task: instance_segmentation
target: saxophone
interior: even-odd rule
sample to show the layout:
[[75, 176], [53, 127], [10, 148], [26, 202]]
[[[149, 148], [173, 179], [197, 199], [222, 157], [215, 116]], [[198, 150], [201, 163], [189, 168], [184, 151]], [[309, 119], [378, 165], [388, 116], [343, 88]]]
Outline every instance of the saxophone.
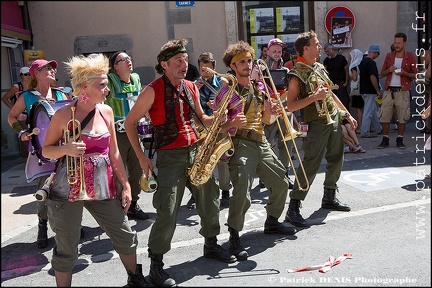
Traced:
[[203, 141], [199, 146], [193, 165], [189, 168], [188, 168], [186, 173], [193, 185], [198, 186], [206, 183], [211, 176], [221, 156], [226, 155], [230, 157], [234, 153], [232, 140], [230, 134], [228, 133], [220, 140], [217, 139], [221, 129], [220, 127], [224, 119], [225, 121], [225, 112], [231, 99], [237, 85], [237, 79], [232, 74], [220, 74], [209, 68], [205, 67], [209, 72], [225, 78], [230, 82], [229, 86], [220, 89], [219, 94], [225, 93], [222, 99], [216, 108], [215, 116], [213, 122], [207, 130], [207, 133]]

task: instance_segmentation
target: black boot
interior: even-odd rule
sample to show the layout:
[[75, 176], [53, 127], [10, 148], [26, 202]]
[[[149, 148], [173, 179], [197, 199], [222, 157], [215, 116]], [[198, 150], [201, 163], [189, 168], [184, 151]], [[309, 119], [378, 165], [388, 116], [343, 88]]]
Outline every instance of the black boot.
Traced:
[[150, 286], [146, 280], [142, 273], [142, 265], [137, 263], [135, 273], [130, 272], [132, 271], [127, 271], [128, 277], [127, 283], [127, 287], [150, 287]]
[[148, 249], [149, 255], [151, 259], [149, 276], [152, 281], [154, 285], [161, 287], [175, 287], [177, 286], [175, 280], [171, 278], [170, 277], [163, 269], [164, 264], [162, 260], [163, 258], [163, 254], [156, 254], [152, 253], [150, 249]]
[[195, 199], [193, 195], [191, 195], [191, 197], [188, 201], [186, 205], [187, 208], [191, 210], [191, 209], [195, 209], [196, 205], [196, 203]]
[[138, 205], [137, 201], [132, 201], [128, 211], [127, 214], [131, 219], [141, 220], [145, 220], [149, 218], [148, 214], [147, 214], [141, 210], [140, 206]]
[[38, 230], [37, 241], [38, 248], [43, 249], [47, 247], [48, 245], [47, 224], [47, 220], [44, 220], [39, 218]]
[[227, 251], [224, 248], [217, 244], [217, 240], [216, 236], [213, 237], [205, 238], [204, 251], [204, 257], [209, 258], [213, 258], [226, 263], [232, 263], [236, 261], [236, 258]]
[[222, 193], [222, 195], [220, 203], [220, 207], [228, 208], [229, 206], [229, 201], [230, 197], [229, 195], [229, 191], [223, 190]]
[[233, 227], [228, 227], [229, 233], [230, 231], [229, 246], [229, 250], [237, 259], [239, 261], [247, 260], [248, 258], [248, 254], [247, 252], [241, 244], [238, 231], [232, 228]]
[[339, 211], [349, 211], [351, 210], [349, 206], [347, 204], [343, 204], [335, 197], [336, 189], [332, 189], [324, 188], [324, 195], [322, 199], [322, 205], [321, 207], [325, 209], [329, 209]]
[[279, 222], [277, 218], [269, 215], [268, 214], [266, 222], [265, 220], [264, 233], [267, 234], [276, 234], [289, 235], [293, 235], [298, 231], [294, 228], [290, 227], [288, 227]]
[[306, 221], [302, 216], [300, 213], [300, 209], [301, 201], [297, 199], [291, 199], [290, 201], [288, 210], [286, 215], [285, 220], [286, 221], [292, 224], [297, 227], [307, 227], [308, 225]]

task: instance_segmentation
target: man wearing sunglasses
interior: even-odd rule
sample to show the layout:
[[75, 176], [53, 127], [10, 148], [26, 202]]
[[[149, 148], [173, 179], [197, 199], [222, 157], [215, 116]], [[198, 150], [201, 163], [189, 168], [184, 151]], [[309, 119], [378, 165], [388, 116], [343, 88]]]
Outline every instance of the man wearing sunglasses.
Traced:
[[[140, 207], [137, 203], [141, 189], [139, 184], [142, 173], [141, 169], [137, 169], [140, 165], [137, 157], [125, 132], [124, 125], [124, 121], [129, 113], [142, 89], [139, 75], [133, 72], [133, 66], [132, 61], [129, 55], [122, 51], [118, 51], [111, 56], [109, 60], [111, 72], [108, 74], [110, 94], [104, 102], [113, 108], [117, 133], [116, 133], [119, 150], [125, 166], [128, 172], [128, 179], [131, 186], [132, 196], [132, 202], [127, 214], [130, 218], [138, 220], [145, 220], [149, 218], [148, 214], [142, 211]], [[117, 190], [122, 191], [120, 182], [116, 179]]]

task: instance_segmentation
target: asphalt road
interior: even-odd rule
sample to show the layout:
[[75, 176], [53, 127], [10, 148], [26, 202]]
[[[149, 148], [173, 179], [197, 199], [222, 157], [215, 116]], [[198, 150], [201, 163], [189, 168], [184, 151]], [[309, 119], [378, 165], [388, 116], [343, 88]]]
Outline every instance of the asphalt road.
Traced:
[[[241, 239], [250, 256], [248, 260], [231, 264], [222, 263], [203, 257], [203, 239], [199, 234], [199, 218], [194, 210], [186, 209], [189, 193], [185, 193], [171, 250], [164, 256], [165, 270], [182, 286], [333, 286], [406, 286], [431, 287], [431, 223], [430, 180], [423, 179], [423, 172], [430, 173], [430, 152], [425, 154], [418, 149], [421, 145], [420, 134], [411, 122], [403, 140], [408, 149], [400, 150], [395, 147], [396, 131], [391, 132], [390, 148], [376, 149], [382, 138], [359, 139], [367, 153], [345, 154], [345, 162], [339, 184], [338, 198], [352, 207], [351, 212], [336, 212], [320, 208], [325, 167], [324, 161], [307, 197], [302, 203], [301, 213], [311, 225], [292, 236], [264, 235], [265, 205], [269, 193], [267, 189], [260, 189], [256, 178], [251, 192], [252, 204], [246, 216], [245, 228], [241, 233]], [[55, 286], [55, 281], [50, 263], [54, 242], [53, 233], [49, 229], [50, 243], [48, 248], [41, 250], [37, 248], [35, 241], [37, 230], [36, 204], [33, 196], [32, 183], [26, 185], [23, 173], [24, 165], [20, 164], [2, 172], [2, 268], [1, 286]], [[109, 239], [86, 210], [83, 222], [86, 235], [79, 247], [79, 259], [75, 265], [72, 286], [122, 286], [126, 284], [127, 276], [118, 256], [113, 250]], [[150, 262], [147, 256], [147, 243], [150, 227], [156, 217], [151, 203], [152, 195], [142, 192], [139, 204], [150, 216], [150, 220], [140, 221], [131, 220], [133, 227], [139, 234], [138, 262], [143, 264], [143, 273], [147, 277]], [[287, 269], [324, 264], [330, 256], [338, 257], [346, 254], [353, 255], [324, 274], [316, 270], [288, 274]], [[228, 231], [225, 225], [228, 209], [222, 209], [220, 215], [221, 233], [218, 237], [219, 243], [228, 248]], [[416, 164], [425, 156], [426, 164]], [[296, 139], [297, 146], [301, 148], [301, 139]], [[284, 219], [285, 210], [280, 220]]]

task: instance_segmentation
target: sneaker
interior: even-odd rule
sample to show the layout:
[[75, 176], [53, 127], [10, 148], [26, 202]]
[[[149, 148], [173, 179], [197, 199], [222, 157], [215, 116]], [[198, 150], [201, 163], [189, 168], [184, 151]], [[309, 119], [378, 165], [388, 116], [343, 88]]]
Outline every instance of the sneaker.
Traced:
[[396, 123], [398, 122], [394, 123], [393, 130], [398, 130], [398, 123]]
[[349, 146], [345, 146], [344, 151], [344, 153], [350, 153], [351, 151]]
[[192, 195], [191, 197], [187, 203], [186, 205], [188, 209], [194, 209], [196, 206], [195, 199]]
[[397, 137], [396, 140], [396, 146], [400, 149], [405, 149], [406, 147], [403, 143], [403, 137]]
[[377, 148], [380, 149], [386, 148], [389, 147], [389, 138], [387, 137], [383, 137], [383, 139], [381, 143], [379, 144]]

